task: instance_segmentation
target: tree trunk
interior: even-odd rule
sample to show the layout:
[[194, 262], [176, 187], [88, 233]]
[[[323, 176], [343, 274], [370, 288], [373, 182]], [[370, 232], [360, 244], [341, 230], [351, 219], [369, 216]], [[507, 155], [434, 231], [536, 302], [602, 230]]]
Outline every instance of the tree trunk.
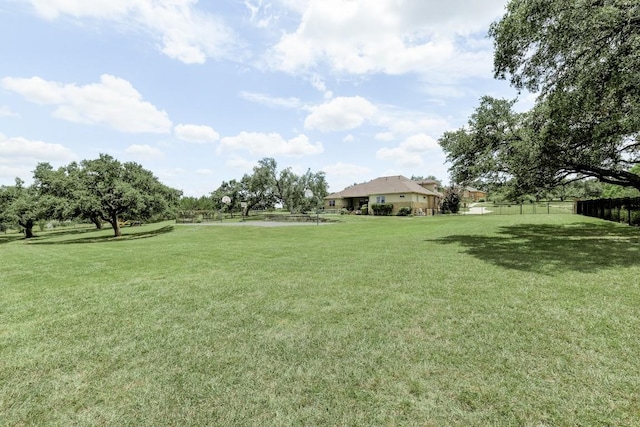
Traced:
[[90, 219], [91, 222], [95, 225], [98, 230], [102, 229], [102, 221], [100, 217], [96, 216], [91, 216]]
[[27, 222], [23, 222], [20, 220], [18, 221], [19, 225], [23, 227], [25, 230], [25, 239], [33, 238], [34, 237], [33, 230], [34, 222], [31, 218], [25, 221]]
[[121, 230], [119, 224], [117, 215], [113, 215], [110, 221], [110, 225], [111, 224], [114, 231], [114, 237], [120, 237], [121, 235]]

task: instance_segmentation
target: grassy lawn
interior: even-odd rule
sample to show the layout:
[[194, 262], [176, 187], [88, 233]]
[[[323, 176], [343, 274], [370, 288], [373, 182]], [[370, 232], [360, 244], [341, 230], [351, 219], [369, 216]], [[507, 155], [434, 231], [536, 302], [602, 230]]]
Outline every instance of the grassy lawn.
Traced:
[[408, 218], [345, 217], [346, 223], [316, 226], [277, 227], [153, 224], [125, 229], [123, 238], [112, 239], [112, 231], [76, 230], [45, 233], [27, 243], [14, 235], [0, 235], [0, 425], [132, 425], [296, 425], [408, 425], [425, 426], [462, 425], [600, 425], [633, 426], [640, 424], [640, 235], [637, 229], [574, 215], [471, 216]]

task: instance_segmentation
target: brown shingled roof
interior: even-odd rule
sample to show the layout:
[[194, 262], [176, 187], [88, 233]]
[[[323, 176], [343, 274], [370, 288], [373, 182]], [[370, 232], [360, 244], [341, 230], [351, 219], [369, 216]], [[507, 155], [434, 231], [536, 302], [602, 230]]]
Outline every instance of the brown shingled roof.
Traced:
[[366, 183], [356, 185], [349, 187], [342, 191], [328, 195], [325, 199], [353, 198], [358, 197], [368, 197], [372, 195], [379, 195], [405, 193], [414, 193], [442, 197], [442, 194], [427, 189], [421, 186], [417, 182], [402, 176], [390, 176], [377, 178]]

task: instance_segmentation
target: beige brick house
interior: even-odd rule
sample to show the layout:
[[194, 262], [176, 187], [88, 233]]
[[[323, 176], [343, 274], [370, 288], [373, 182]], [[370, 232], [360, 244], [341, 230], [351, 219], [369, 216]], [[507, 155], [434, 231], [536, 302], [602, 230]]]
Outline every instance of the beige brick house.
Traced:
[[463, 199], [470, 201], [477, 202], [479, 199], [488, 197], [487, 196], [487, 192], [471, 187], [464, 187], [462, 190], [462, 195]]
[[344, 208], [351, 211], [360, 209], [365, 204], [369, 206], [378, 203], [388, 203], [393, 204], [392, 214], [397, 214], [401, 207], [409, 207], [412, 213], [418, 215], [422, 214], [429, 215], [436, 213], [439, 209], [443, 194], [437, 191], [437, 183], [431, 180], [423, 181], [414, 181], [403, 176], [390, 176], [377, 178], [368, 182], [349, 187], [340, 192], [331, 194], [324, 198], [324, 210], [334, 210], [339, 211]]

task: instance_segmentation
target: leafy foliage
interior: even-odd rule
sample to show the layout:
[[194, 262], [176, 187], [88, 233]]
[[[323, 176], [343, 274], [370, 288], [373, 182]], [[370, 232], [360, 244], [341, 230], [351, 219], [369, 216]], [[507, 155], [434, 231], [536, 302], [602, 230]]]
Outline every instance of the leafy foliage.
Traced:
[[96, 214], [99, 218], [111, 224], [116, 237], [120, 235], [119, 220], [125, 215], [127, 219], [140, 220], [149, 220], [152, 216], [168, 211], [177, 205], [180, 195], [179, 191], [163, 185], [151, 172], [134, 162], [121, 163], [109, 155], [101, 154], [97, 160], [83, 160], [73, 176], [78, 180], [78, 187], [75, 196], [81, 211], [88, 215]]
[[445, 189], [444, 195], [441, 206], [442, 213], [458, 213], [460, 208], [461, 196], [458, 188], [452, 186]]
[[397, 215], [398, 216], [407, 216], [411, 214], [411, 208], [407, 207], [401, 207], [398, 212]]
[[0, 190], [0, 223], [14, 224], [19, 226], [24, 230], [25, 238], [29, 238], [34, 237], [33, 228], [37, 221], [45, 217], [47, 211], [46, 207], [48, 204], [41, 199], [35, 186], [24, 187], [24, 181], [16, 177], [15, 186], [3, 186]]
[[511, 0], [503, 18], [492, 26], [490, 32], [494, 39], [494, 69], [496, 78], [509, 79], [514, 87], [540, 93], [535, 107], [526, 113], [516, 113], [512, 110], [513, 102], [484, 97], [467, 127], [444, 135], [440, 141], [452, 165], [452, 174], [456, 180], [462, 182], [479, 178], [486, 182], [499, 183], [514, 179], [513, 186], [518, 193], [527, 193], [536, 188], [550, 189], [568, 179], [595, 178], [605, 183], [640, 188], [640, 175], [631, 171], [632, 166], [640, 162], [640, 87], [637, 83], [640, 77], [640, 9], [634, 1], [614, 0], [605, 2], [593, 0]]
[[371, 210], [373, 211], [374, 215], [379, 215], [386, 216], [390, 215], [393, 210], [393, 204], [389, 203], [373, 203], [375, 204], [371, 204]]
[[34, 188], [39, 196], [37, 205], [47, 218], [61, 220], [79, 217], [90, 220], [100, 229], [103, 221], [110, 223], [116, 237], [121, 235], [119, 223], [122, 219], [141, 221], [148, 221], [158, 215], [171, 217], [171, 210], [176, 206], [181, 193], [164, 185], [150, 172], [137, 163], [131, 162], [122, 163], [108, 155], [102, 154], [96, 159], [83, 161], [79, 164], [75, 162], [55, 170], [47, 163], [39, 163], [34, 172]]
[[[246, 214], [251, 209], [273, 209], [278, 202], [292, 213], [297, 211], [306, 212], [318, 207], [324, 197], [328, 194], [326, 181], [324, 172], [313, 173], [308, 169], [304, 175], [297, 175], [289, 167], [278, 172], [277, 163], [274, 158], [262, 158], [253, 169], [253, 173], [244, 175], [240, 181], [232, 180], [224, 183], [211, 194], [213, 199], [221, 209], [221, 197], [228, 196], [231, 200], [228, 209], [235, 211], [240, 210], [240, 202], [247, 202]], [[305, 190], [310, 190], [313, 194], [312, 198], [305, 197]]]

